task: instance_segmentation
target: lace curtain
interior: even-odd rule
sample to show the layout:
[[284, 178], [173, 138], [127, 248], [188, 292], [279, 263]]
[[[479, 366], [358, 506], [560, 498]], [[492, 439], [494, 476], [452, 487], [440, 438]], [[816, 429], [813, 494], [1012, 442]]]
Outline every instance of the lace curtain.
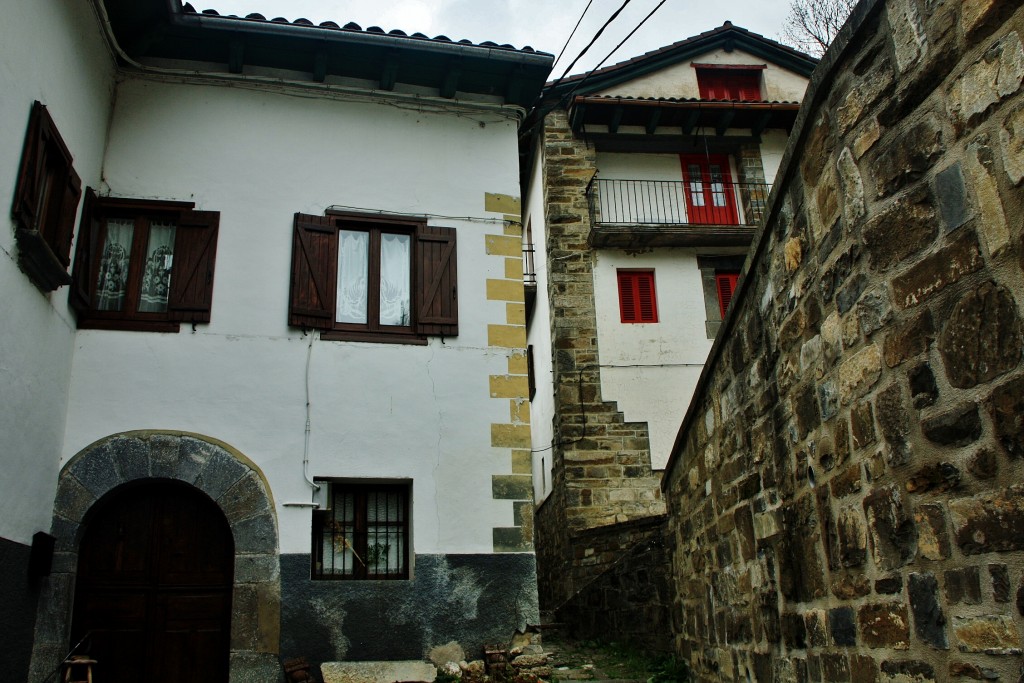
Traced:
[[173, 223], [159, 223], [153, 222], [150, 227], [139, 305], [139, 312], [165, 312], [167, 308], [176, 228]]
[[411, 324], [410, 278], [410, 256], [411, 236], [383, 233], [381, 240], [380, 325], [407, 326]]
[[129, 264], [135, 222], [129, 219], [112, 219], [107, 222], [106, 238], [101, 259], [96, 289], [96, 309], [103, 311], [121, 311], [124, 307], [129, 269]]
[[339, 234], [338, 269], [336, 316], [337, 322], [345, 323], [366, 324], [367, 320], [368, 249], [369, 245], [369, 233], [341, 230]]

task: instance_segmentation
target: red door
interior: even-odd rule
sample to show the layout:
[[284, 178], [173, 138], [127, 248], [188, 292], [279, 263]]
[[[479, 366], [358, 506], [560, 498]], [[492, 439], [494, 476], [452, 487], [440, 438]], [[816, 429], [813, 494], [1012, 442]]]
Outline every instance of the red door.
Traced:
[[185, 485], [163, 482], [127, 488], [100, 503], [88, 523], [80, 548], [71, 644], [88, 635], [80, 650], [97, 660], [96, 679], [108, 683], [222, 683], [228, 679], [231, 598], [233, 575], [233, 543], [230, 529], [220, 509], [201, 493]]
[[735, 188], [731, 176], [728, 157], [724, 155], [681, 155], [681, 161], [687, 210], [687, 222], [697, 224], [738, 225], [738, 215], [736, 207]]

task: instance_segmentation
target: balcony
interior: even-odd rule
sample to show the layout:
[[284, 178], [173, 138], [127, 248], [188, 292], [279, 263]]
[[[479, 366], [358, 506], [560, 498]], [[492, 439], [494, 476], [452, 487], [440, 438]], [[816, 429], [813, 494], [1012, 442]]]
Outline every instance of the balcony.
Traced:
[[595, 177], [588, 186], [587, 193], [591, 224], [588, 241], [591, 246], [627, 248], [673, 246], [747, 246], [751, 243], [756, 228], [762, 220], [771, 186], [763, 183], [716, 182], [704, 180], [683, 181], [627, 180], [600, 179]]

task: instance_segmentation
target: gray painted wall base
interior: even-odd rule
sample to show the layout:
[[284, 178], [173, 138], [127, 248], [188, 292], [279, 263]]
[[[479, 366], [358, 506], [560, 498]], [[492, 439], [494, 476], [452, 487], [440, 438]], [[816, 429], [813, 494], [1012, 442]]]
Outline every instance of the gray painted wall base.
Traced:
[[29, 547], [0, 537], [0, 586], [4, 586], [0, 593], [0, 644], [0, 670], [8, 680], [27, 680], [32, 648], [38, 598], [38, 585], [33, 584], [28, 577]]
[[539, 623], [535, 556], [531, 554], [459, 555], [416, 555], [411, 581], [314, 581], [310, 579], [310, 556], [304, 555], [281, 555], [282, 619], [281, 658], [304, 657], [312, 664], [334, 661], [426, 660], [432, 648], [457, 640], [470, 660], [482, 658], [485, 644], [507, 644], [514, 632], [530, 623]]

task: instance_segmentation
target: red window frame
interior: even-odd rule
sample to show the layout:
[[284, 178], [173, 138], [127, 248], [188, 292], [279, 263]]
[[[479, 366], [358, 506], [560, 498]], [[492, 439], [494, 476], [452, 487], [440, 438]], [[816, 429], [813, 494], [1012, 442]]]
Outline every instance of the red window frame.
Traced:
[[658, 323], [654, 270], [617, 270], [617, 276], [620, 310], [620, 322], [625, 323]]
[[715, 274], [716, 287], [722, 319], [724, 320], [732, 299], [734, 293], [738, 283], [739, 276], [739, 272], [722, 272]]

